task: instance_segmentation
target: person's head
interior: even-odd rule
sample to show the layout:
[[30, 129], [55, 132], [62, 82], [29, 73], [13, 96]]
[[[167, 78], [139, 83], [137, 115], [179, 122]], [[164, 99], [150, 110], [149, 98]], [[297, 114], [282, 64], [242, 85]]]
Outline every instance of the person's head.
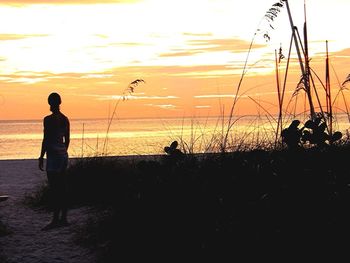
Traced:
[[48, 104], [50, 105], [50, 109], [52, 112], [59, 111], [59, 106], [61, 103], [61, 98], [59, 94], [54, 92], [52, 93], [48, 96]]

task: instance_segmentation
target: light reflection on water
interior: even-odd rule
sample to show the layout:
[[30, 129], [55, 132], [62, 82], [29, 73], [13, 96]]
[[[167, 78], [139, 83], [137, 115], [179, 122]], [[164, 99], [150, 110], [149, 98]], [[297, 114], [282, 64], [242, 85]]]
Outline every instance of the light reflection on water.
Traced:
[[[109, 155], [128, 155], [151, 154], [159, 154], [163, 153], [164, 146], [169, 145], [173, 140], [184, 141], [188, 151], [194, 144], [194, 151], [198, 152], [202, 152], [206, 150], [214, 150], [209, 147], [217, 142], [223, 141], [221, 136], [226, 130], [226, 124], [223, 125], [220, 118], [216, 117], [209, 118], [190, 118], [168, 119], [150, 119], [114, 120], [110, 129], [108, 136], [107, 150]], [[31, 121], [0, 121], [0, 159], [30, 159], [39, 157], [41, 144], [43, 127], [42, 120], [35, 120]], [[70, 156], [74, 157], [87, 156], [93, 156], [101, 153], [106, 136], [107, 124], [107, 120], [71, 120], [71, 143], [69, 151]], [[243, 141], [247, 144], [253, 143], [258, 144], [264, 142], [271, 142], [275, 139], [274, 130], [276, 125], [266, 117], [248, 116], [239, 120], [235, 124], [229, 137], [229, 141], [237, 144]], [[339, 115], [337, 119], [337, 124], [334, 128], [343, 132], [349, 128], [349, 122], [346, 115]]]

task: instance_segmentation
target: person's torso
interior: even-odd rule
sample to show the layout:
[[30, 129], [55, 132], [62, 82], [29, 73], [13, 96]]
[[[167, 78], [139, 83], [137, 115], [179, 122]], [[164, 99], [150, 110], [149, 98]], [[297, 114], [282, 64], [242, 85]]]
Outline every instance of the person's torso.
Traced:
[[65, 137], [67, 133], [69, 128], [68, 124], [68, 120], [66, 116], [65, 116], [61, 113], [56, 113], [58, 114], [53, 114], [46, 117], [45, 122], [45, 129], [47, 141], [47, 150], [48, 154], [57, 154], [62, 155], [67, 153], [67, 151], [65, 141]]

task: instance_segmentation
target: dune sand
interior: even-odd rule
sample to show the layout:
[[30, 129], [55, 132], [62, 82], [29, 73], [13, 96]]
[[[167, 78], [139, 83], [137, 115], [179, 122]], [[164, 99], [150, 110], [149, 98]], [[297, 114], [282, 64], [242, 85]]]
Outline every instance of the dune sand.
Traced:
[[51, 214], [43, 211], [37, 211], [25, 206], [22, 201], [25, 195], [32, 192], [46, 180], [46, 174], [37, 168], [37, 160], [2, 160], [0, 163], [0, 195], [4, 194], [9, 195], [9, 199], [0, 203], [0, 220], [8, 227], [12, 234], [0, 238], [0, 250], [2, 255], [7, 259], [9, 263], [49, 263], [67, 262], [72, 263], [83, 263], [95, 262], [95, 255], [85, 248], [79, 246], [73, 241], [74, 227], [82, 225], [87, 218], [88, 214], [88, 208], [83, 208], [70, 210], [68, 216], [71, 225], [67, 227], [54, 229], [47, 231], [41, 231], [41, 228], [47, 224], [51, 218]]

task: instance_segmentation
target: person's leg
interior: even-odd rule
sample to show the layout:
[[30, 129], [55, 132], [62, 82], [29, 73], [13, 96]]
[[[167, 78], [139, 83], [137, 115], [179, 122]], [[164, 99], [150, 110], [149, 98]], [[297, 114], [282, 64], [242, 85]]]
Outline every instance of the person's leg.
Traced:
[[61, 216], [59, 220], [61, 225], [68, 225], [67, 215], [68, 209], [67, 193], [66, 176], [65, 172], [64, 171], [60, 174], [59, 175], [59, 183], [58, 192], [59, 199], [58, 197], [59, 202], [59, 206], [61, 214]]
[[67, 210], [68, 212], [67, 208], [63, 208], [61, 211], [61, 213], [60, 224], [64, 226], [69, 225], [67, 218]]
[[60, 212], [59, 205], [59, 192], [57, 178], [57, 174], [53, 172], [47, 172], [48, 184], [49, 187], [50, 207], [53, 211], [53, 216], [51, 221], [48, 225], [43, 228], [43, 230], [47, 230], [58, 226], [59, 222], [59, 210]]
[[51, 193], [53, 213], [53, 220], [54, 222], [58, 222], [59, 218], [60, 204], [60, 189], [59, 174], [58, 174], [54, 172], [48, 172], [48, 176], [49, 186]]

